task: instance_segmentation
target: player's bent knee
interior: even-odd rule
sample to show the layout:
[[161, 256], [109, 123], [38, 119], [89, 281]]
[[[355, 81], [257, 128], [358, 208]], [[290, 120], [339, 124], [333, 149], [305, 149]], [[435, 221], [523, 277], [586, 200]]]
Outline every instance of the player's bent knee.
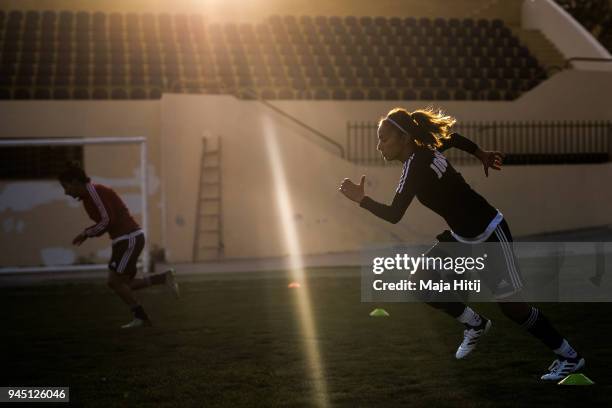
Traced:
[[109, 273], [107, 280], [107, 284], [111, 289], [115, 289], [120, 286], [123, 282], [121, 276], [115, 272], [111, 270]]

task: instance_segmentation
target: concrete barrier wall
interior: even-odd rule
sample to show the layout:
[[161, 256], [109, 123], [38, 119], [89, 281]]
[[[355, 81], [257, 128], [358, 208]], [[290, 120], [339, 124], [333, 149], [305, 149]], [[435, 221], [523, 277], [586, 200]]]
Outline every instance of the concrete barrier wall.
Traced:
[[271, 101], [277, 106], [342, 144], [346, 144], [346, 121], [376, 121], [395, 106], [404, 107], [410, 111], [427, 106], [441, 108], [461, 121], [510, 121], [593, 120], [612, 119], [612, 106], [607, 99], [612, 92], [612, 73], [593, 71], [579, 71], [569, 70], [558, 73], [514, 101], [348, 101], [344, 102], [332, 101]]
[[[222, 166], [223, 231], [226, 257], [258, 257], [283, 255], [287, 251], [283, 225], [277, 206], [277, 192], [282, 190], [273, 180], [267, 137], [275, 140], [280, 150], [294, 221], [305, 253], [316, 253], [355, 250], [365, 243], [407, 240], [427, 241], [444, 226], [441, 219], [415, 202], [400, 225], [390, 225], [370, 215], [339, 195], [336, 190], [341, 178], [368, 175], [368, 192], [377, 200], [390, 201], [400, 173], [397, 167], [363, 168], [341, 159], [334, 149], [294, 123], [255, 101], [242, 101], [229, 96], [183, 95], [167, 94], [159, 101], [0, 101], [0, 121], [3, 125], [2, 137], [130, 136], [143, 135], [148, 137], [150, 190], [150, 244], [166, 248], [170, 261], [192, 261], [202, 136], [206, 134], [219, 137], [223, 145]], [[508, 167], [486, 180], [477, 166], [460, 169], [468, 181], [507, 216], [516, 235], [609, 224], [611, 219], [604, 203], [610, 202], [610, 164], [601, 165], [567, 166]], [[41, 182], [0, 182], [0, 244], [3, 248], [2, 265], [45, 263], [42, 250], [57, 249], [58, 257], [96, 256], [105, 260], [108, 244], [106, 240], [91, 241], [74, 253], [69, 243], [75, 232], [88, 223], [82, 209], [68, 205], [54, 180]], [[612, 108], [606, 99], [612, 86], [608, 73], [569, 71], [554, 76], [514, 102], [444, 102], [435, 104], [462, 120], [612, 120]], [[274, 101], [276, 105], [341, 143], [345, 143], [347, 121], [374, 120], [397, 104], [412, 109], [423, 106], [428, 102], [390, 102]], [[99, 147], [85, 150], [88, 171], [115, 186], [124, 197], [136, 196], [137, 156], [120, 148], [104, 152]]]
[[[336, 191], [339, 183], [345, 176], [357, 180], [362, 173], [368, 176], [368, 194], [380, 201], [390, 202], [401, 172], [398, 167], [357, 167], [313, 143], [301, 128], [256, 102], [239, 101], [231, 98], [190, 97], [167, 95], [162, 102], [164, 175], [167, 203], [167, 248], [170, 259], [177, 261], [190, 260], [196, 209], [197, 178], [185, 174], [196, 174], [199, 164], [202, 133], [216, 135], [222, 139], [223, 204], [226, 257], [278, 256], [287, 254], [286, 242], [277, 201], [278, 186], [274, 185], [266, 143], [266, 133], [275, 140], [280, 150], [294, 222], [305, 253], [316, 253], [358, 250], [363, 244], [400, 241], [428, 242], [445, 226], [442, 220], [415, 201], [401, 223], [392, 225], [376, 218], [343, 197]], [[486, 179], [478, 166], [459, 168], [471, 185], [507, 216], [515, 234], [528, 234], [606, 224], [612, 220], [602, 203], [612, 199], [612, 191], [601, 188], [612, 174], [612, 164], [601, 165], [508, 167]], [[331, 113], [319, 112], [322, 117]]]

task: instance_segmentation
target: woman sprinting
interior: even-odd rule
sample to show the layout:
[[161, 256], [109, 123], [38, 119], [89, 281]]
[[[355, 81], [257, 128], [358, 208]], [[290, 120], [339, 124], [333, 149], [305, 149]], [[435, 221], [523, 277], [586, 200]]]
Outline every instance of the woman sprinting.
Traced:
[[[503, 314], [521, 326], [551, 349], [556, 357], [548, 372], [542, 376], [542, 380], [559, 380], [583, 367], [586, 362], [557, 331], [539, 309], [531, 306], [522, 300], [520, 294], [522, 282], [512, 248], [512, 236], [506, 221], [501, 213], [468, 185], [442, 153], [447, 148], [456, 147], [480, 158], [487, 173], [489, 168], [500, 169], [501, 155], [497, 152], [487, 152], [480, 149], [476, 144], [456, 133], [450, 131], [456, 119], [428, 108], [411, 112], [401, 108], [395, 108], [378, 122], [378, 149], [386, 161], [401, 161], [403, 165], [402, 173], [392, 203], [388, 205], [376, 202], [365, 194], [365, 175], [357, 185], [348, 179], [343, 180], [339, 190], [347, 197], [380, 218], [393, 223], [400, 221], [414, 197], [427, 207], [445, 219], [450, 229], [437, 236], [439, 242], [452, 242], [466, 247], [486, 243], [494, 247], [502, 261], [501, 268], [481, 274], [481, 278], [493, 293]], [[454, 302], [425, 302], [431, 306], [444, 312], [465, 325], [464, 338], [456, 352], [456, 358], [462, 359], [475, 349], [478, 341], [491, 327], [491, 321], [458, 300]], [[432, 256], [438, 249], [435, 244], [426, 255]]]
[[107, 284], [122, 300], [132, 310], [133, 320], [121, 327], [126, 329], [152, 325], [151, 321], [141, 305], [134, 298], [133, 291], [154, 285], [165, 284], [178, 299], [179, 289], [172, 269], [159, 274], [150, 275], [140, 279], [135, 278], [137, 271], [137, 261], [144, 247], [145, 239], [144, 233], [132, 216], [124, 203], [114, 190], [104, 185], [92, 183], [90, 179], [82, 168], [74, 163], [70, 163], [58, 178], [66, 194], [82, 202], [87, 214], [96, 223], [85, 229], [74, 238], [72, 244], [79, 246], [87, 239], [100, 236], [107, 233], [112, 241], [112, 255], [108, 266], [109, 270]]

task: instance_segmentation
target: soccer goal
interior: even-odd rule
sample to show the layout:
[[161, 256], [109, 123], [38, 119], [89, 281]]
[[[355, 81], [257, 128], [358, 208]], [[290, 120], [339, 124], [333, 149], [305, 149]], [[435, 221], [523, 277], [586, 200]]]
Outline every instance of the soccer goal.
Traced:
[[[140, 208], [130, 208], [131, 212], [140, 210], [141, 220], [141, 228], [148, 239], [149, 226], [147, 187], [147, 142], [145, 137], [103, 137], [85, 138], [52, 138], [0, 139], [0, 151], [4, 150], [4, 154], [9, 155], [31, 150], [29, 154], [19, 159], [12, 157], [4, 161], [0, 183], [5, 186], [3, 194], [7, 200], [12, 198], [16, 203], [12, 206], [25, 206], [19, 200], [27, 202], [39, 202], [40, 198], [36, 197], [37, 192], [33, 190], [22, 194], [19, 199], [10, 195], [9, 186], [17, 184], [27, 187], [33, 183], [28, 174], [31, 162], [35, 162], [40, 154], [41, 148], [52, 155], [57, 154], [58, 146], [82, 148], [79, 151], [84, 151], [86, 146], [90, 149], [96, 145], [112, 147], [119, 147], [123, 145], [132, 145], [130, 152], [130, 161], [140, 160], [139, 167], [134, 169], [136, 179], [129, 184], [137, 184], [139, 190], [133, 201], [139, 203]], [[5, 253], [0, 259], [0, 274], [105, 270], [109, 266], [101, 261], [81, 263], [75, 256], [65, 264], [52, 262], [40, 262], [36, 265], [17, 265], [22, 262], [14, 262], [19, 257]], [[3, 220], [0, 231], [4, 236], [5, 243], [0, 251], [19, 251], [19, 247], [12, 244], [10, 235], [6, 232], [12, 228], [14, 223], [10, 217], [6, 216], [7, 209], [11, 204], [0, 205], [0, 216]], [[58, 197], [64, 199], [61, 187], [53, 177], [47, 177], [45, 186], [47, 190], [52, 190], [57, 203]], [[148, 274], [150, 266], [148, 240], [147, 238], [139, 266]], [[100, 168], [112, 168], [116, 155], [110, 153], [106, 161], [97, 159]], [[35, 222], [53, 214], [45, 215], [43, 209], [38, 208], [36, 216], [30, 215]], [[42, 230], [46, 227], [44, 222], [38, 222], [37, 228]], [[62, 238], [62, 243], [54, 242], [50, 244], [70, 246]], [[91, 173], [92, 180], [96, 183], [97, 173]], [[14, 168], [8, 169], [7, 163], [13, 162]], [[65, 210], [68, 211], [83, 211], [82, 208]], [[35, 241], [38, 237], [32, 235], [29, 240]], [[55, 182], [61, 192], [55, 191]], [[24, 245], [24, 252], [28, 252], [27, 245]], [[8, 258], [12, 259], [14, 263], [6, 262]], [[25, 258], [29, 255], [24, 253], [21, 258]], [[70, 229], [79, 228], [71, 225]], [[108, 240], [108, 248], [112, 244]], [[6, 174], [12, 174], [7, 179]], [[57, 228], [58, 220], [54, 222]]]

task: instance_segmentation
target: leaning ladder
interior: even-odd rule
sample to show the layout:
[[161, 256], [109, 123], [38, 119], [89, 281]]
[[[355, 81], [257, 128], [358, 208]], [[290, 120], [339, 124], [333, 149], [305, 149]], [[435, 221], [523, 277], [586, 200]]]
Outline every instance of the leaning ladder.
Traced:
[[193, 253], [194, 262], [222, 258], [224, 249], [222, 233], [222, 213], [221, 152], [221, 142], [219, 137], [205, 136], [202, 140], [202, 151], [200, 167], [200, 176], [197, 200], [196, 219]]

